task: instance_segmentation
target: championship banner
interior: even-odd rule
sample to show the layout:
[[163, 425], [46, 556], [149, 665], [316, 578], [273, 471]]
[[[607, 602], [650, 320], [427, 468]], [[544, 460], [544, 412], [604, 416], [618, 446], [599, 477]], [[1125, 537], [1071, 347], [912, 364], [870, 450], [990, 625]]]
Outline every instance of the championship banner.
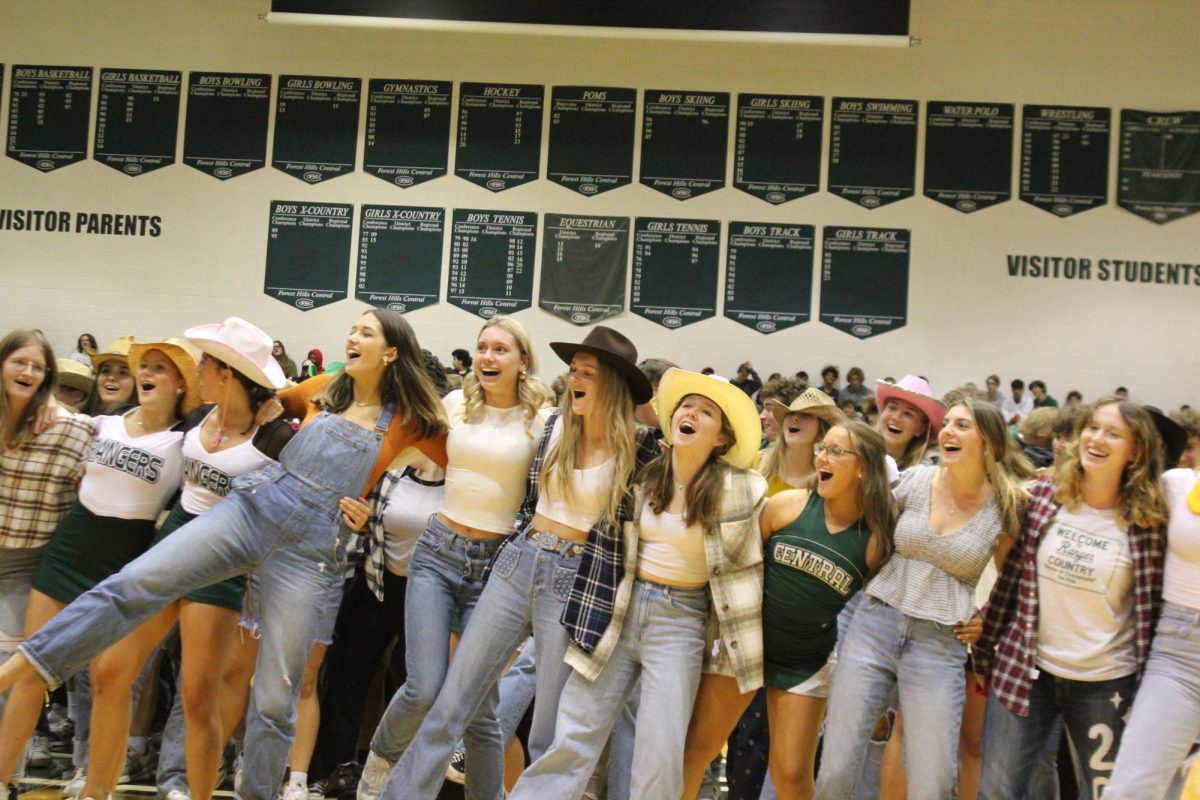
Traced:
[[1132, 213], [1160, 224], [1175, 220], [1200, 210], [1200, 112], [1152, 112], [1122, 109], [1121, 118], [1118, 205]]
[[445, 221], [445, 210], [441, 208], [365, 204], [360, 211], [359, 244], [355, 293], [356, 298], [372, 305], [405, 313], [437, 303], [440, 285]]
[[780, 204], [818, 191], [821, 165], [824, 112], [824, 98], [819, 96], [738, 94], [734, 168], [734, 187], [772, 204]]
[[865, 339], [906, 326], [911, 231], [898, 229], [825, 226], [824, 231], [820, 308], [820, 318], [823, 323], [860, 339]]
[[543, 233], [539, 305], [542, 309], [578, 325], [587, 325], [623, 312], [629, 250], [629, 218], [546, 214]]
[[498, 84], [465, 82], [460, 85], [455, 175], [495, 193], [538, 179], [539, 174], [543, 109], [545, 86], [529, 84]]
[[101, 70], [94, 148], [94, 160], [130, 176], [136, 176], [174, 163], [179, 118], [182, 74], [177, 71], [105, 68]]
[[764, 334], [776, 332], [808, 321], [811, 315], [812, 285], [815, 231], [813, 225], [794, 225], [754, 222], [730, 222], [726, 264], [724, 316]]
[[913, 196], [915, 189], [918, 102], [914, 100], [834, 97], [832, 101], [832, 113], [828, 184], [832, 193], [869, 209], [880, 207]]
[[267, 250], [264, 293], [304, 312], [346, 298], [348, 266], [351, 248], [352, 206], [348, 204], [325, 203], [315, 204], [291, 201], [271, 201], [270, 222]]
[[453, 213], [452, 244], [448, 285], [448, 301], [453, 305], [488, 319], [498, 313], [509, 314], [531, 307], [537, 220], [536, 212], [455, 209]]
[[314, 184], [354, 172], [355, 166], [361, 85], [361, 80], [326, 76], [281, 75], [277, 100], [272, 161], [274, 167], [308, 183]]
[[1108, 201], [1108, 166], [1111, 112], [1108, 108], [1088, 107], [1025, 105], [1023, 109], [1020, 199], [1045, 211], [1064, 217], [1102, 206]]
[[1013, 154], [1014, 108], [1013, 104], [933, 101], [928, 104], [926, 124], [924, 188], [925, 196], [963, 213], [969, 213], [1009, 200], [1011, 196]]
[[548, 179], [585, 196], [590, 196], [631, 183], [632, 177], [637, 91], [633, 89], [604, 87], [556, 86], [552, 90], [548, 167]]
[[678, 328], [715, 316], [719, 262], [720, 221], [708, 220], [639, 217], [635, 223], [635, 243], [630, 307], [634, 313], [668, 328]]
[[85, 160], [87, 155], [93, 70], [89, 67], [18, 65], [13, 67], [9, 106], [6, 155], [44, 173]]
[[644, 96], [640, 183], [681, 201], [722, 188], [725, 184], [728, 143], [729, 92], [697, 92], [647, 89]]
[[368, 85], [368, 96], [364, 168], [367, 173], [404, 188], [443, 176], [447, 173], [451, 115], [452, 82], [402, 79], [371, 79]]
[[226, 180], [262, 168], [266, 163], [266, 157], [272, 76], [268, 74], [249, 73], [193, 72], [189, 76], [183, 160], [186, 165], [219, 179]]

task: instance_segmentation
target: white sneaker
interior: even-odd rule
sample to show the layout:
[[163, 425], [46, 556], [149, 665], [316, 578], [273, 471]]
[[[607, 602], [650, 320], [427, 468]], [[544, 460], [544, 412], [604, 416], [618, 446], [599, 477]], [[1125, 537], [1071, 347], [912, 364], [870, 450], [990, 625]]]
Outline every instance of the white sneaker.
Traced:
[[165, 794], [164, 800], [191, 800], [187, 792], [180, 790], [170, 790]]
[[384, 787], [391, 772], [393, 765], [371, 751], [367, 758], [357, 790], [357, 800], [377, 800]]
[[289, 781], [284, 788], [281, 796], [281, 800], [308, 800], [308, 788], [305, 783]]
[[244, 756], [242, 751], [238, 751], [234, 761], [234, 794], [240, 797], [241, 793], [241, 787], [243, 778]]
[[66, 800], [73, 800], [81, 794], [86, 783], [86, 776], [84, 768], [77, 766], [70, 781], [64, 787], [60, 796]]

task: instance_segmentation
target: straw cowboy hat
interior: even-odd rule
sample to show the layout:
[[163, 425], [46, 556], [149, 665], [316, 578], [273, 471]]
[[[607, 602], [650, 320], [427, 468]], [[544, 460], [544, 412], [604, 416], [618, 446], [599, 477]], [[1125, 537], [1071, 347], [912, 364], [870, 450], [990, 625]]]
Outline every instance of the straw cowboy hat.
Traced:
[[182, 409], [182, 414], [186, 414], [200, 405], [199, 384], [197, 373], [197, 361], [184, 340], [174, 337], [163, 340], [146, 342], [135, 342], [130, 345], [128, 359], [131, 371], [136, 371], [138, 365], [147, 352], [154, 350], [158, 350], [171, 360], [183, 377], [186, 387]]
[[811, 387], [804, 390], [789, 406], [776, 399], [769, 399], [765, 404], [780, 425], [789, 414], [807, 414], [822, 420], [832, 426], [844, 421], [846, 417], [830, 396], [816, 388]]

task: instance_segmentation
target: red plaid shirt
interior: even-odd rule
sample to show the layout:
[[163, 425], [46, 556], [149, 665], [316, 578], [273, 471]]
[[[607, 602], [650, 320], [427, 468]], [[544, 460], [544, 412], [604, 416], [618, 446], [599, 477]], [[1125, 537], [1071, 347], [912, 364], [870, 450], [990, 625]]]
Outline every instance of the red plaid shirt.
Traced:
[[[1032, 684], [1037, 673], [1036, 661], [1039, 625], [1037, 557], [1041, 537], [1061, 506], [1054, 498], [1055, 485], [1052, 479], [1043, 477], [1030, 486], [1031, 498], [1026, 510], [1023, 537], [1010, 550], [991, 594], [985, 614], [983, 635], [975, 647], [975, 670], [982, 675], [990, 675], [990, 689], [1007, 709], [1020, 716], [1028, 716]], [[1148, 656], [1155, 622], [1161, 601], [1165, 536], [1161, 529], [1148, 530], [1131, 525], [1128, 529], [1134, 579], [1135, 656], [1140, 674]]]

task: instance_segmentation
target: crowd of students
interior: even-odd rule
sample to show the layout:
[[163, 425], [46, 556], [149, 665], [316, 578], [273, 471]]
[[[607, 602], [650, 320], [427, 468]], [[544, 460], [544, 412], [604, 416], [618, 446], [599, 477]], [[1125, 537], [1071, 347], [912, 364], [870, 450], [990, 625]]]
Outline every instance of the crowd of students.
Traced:
[[[649, 358], [616, 329], [594, 325], [580, 341], [549, 343], [567, 371], [551, 387], [539, 380], [531, 338], [516, 318], [492, 317], [446, 371], [399, 313], [372, 309], [351, 324], [343, 361], [327, 366], [317, 350], [297, 369], [278, 340], [236, 316], [153, 342], [123, 336], [101, 353], [86, 333], [69, 359], [57, 359], [41, 332], [17, 329], [0, 341], [0, 666], [0, 773], [15, 798], [45, 692], [86, 673], [91, 699], [86, 751], [77, 747], [73, 796], [107, 799], [126, 773], [127, 739], [147, 665], [178, 628], [180, 690], [160, 750], [156, 785], [167, 800], [212, 797], [231, 736], [245, 741], [235, 790], [241, 798], [297, 800], [355, 790], [360, 800], [436, 798], [450, 774], [473, 800], [601, 797], [673, 800], [703, 797], [724, 748], [730, 798], [1053, 798], [1067, 795], [1052, 759], [1065, 729], [1078, 798], [1178, 798], [1200, 726], [1200, 427], [1190, 408], [1171, 416], [1117, 395], [1057, 405], [1040, 380], [999, 393], [999, 377], [938, 395], [916, 374], [867, 386], [862, 369], [824, 368], [819, 386], [802, 375], [761, 380], [748, 361], [729, 380]], [[371, 698], [390, 664], [390, 702], [373, 715]], [[363, 726], [375, 729], [365, 753], [357, 747]]]

